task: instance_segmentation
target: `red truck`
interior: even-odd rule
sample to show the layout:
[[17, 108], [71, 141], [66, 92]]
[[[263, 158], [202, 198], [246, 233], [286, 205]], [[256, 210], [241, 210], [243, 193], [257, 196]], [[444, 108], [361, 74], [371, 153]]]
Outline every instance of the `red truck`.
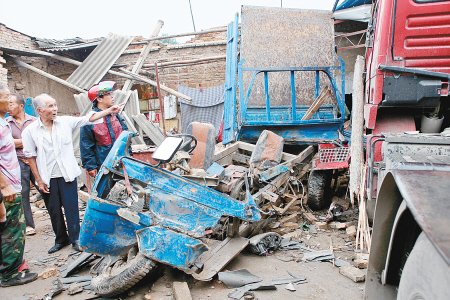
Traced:
[[370, 255], [365, 290], [365, 299], [450, 299], [450, 133], [443, 129], [450, 127], [449, 96], [450, 66], [450, 0], [379, 0], [373, 2], [366, 43], [365, 101], [364, 118], [367, 138], [366, 153], [366, 193], [369, 215], [374, 211]]

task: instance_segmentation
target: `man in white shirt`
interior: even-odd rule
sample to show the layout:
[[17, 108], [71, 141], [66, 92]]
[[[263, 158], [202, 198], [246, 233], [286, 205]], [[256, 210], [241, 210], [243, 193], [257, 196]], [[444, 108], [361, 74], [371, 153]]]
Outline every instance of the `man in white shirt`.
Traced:
[[[29, 163], [43, 197], [51, 219], [52, 226], [56, 236], [54, 246], [48, 250], [49, 254], [57, 251], [71, 243], [73, 248], [79, 251], [78, 239], [80, 230], [77, 185], [76, 178], [82, 173], [75, 158], [72, 140], [73, 131], [79, 127], [93, 122], [113, 113], [117, 113], [121, 110], [121, 106], [115, 105], [103, 111], [89, 114], [83, 117], [57, 116], [58, 110], [56, 100], [47, 94], [41, 94], [33, 99], [33, 103], [39, 115], [39, 119], [28, 126], [22, 133], [23, 148], [25, 156], [29, 159]], [[63, 206], [67, 222], [66, 228], [62, 207]]]

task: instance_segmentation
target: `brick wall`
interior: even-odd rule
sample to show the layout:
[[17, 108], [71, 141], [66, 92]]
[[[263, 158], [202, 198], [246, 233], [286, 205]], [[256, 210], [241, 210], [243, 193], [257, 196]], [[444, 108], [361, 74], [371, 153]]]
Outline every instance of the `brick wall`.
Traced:
[[[11, 91], [19, 93], [26, 97], [33, 97], [41, 93], [48, 93], [58, 101], [59, 111], [64, 114], [77, 114], [78, 112], [73, 96], [74, 91], [41, 75], [18, 66], [11, 60], [0, 53], [0, 82], [7, 83]], [[226, 38], [226, 32], [221, 32], [196, 36], [187, 42], [191, 46], [201, 43], [208, 43], [212, 45], [190, 47], [186, 48], [183, 44], [168, 45], [157, 42], [153, 45], [158, 49], [151, 52], [144, 64], [153, 66], [157, 60], [159, 63], [190, 60], [222, 55], [226, 55], [226, 46], [223, 42]], [[224, 84], [225, 78], [225, 59], [212, 62], [179, 67], [174, 66], [166, 67], [160, 67], [159, 71], [161, 83], [174, 89], [181, 85], [193, 87], [209, 87]], [[76, 66], [49, 58], [31, 57], [20, 56], [19, 59], [46, 72], [63, 79], [67, 79], [76, 68]], [[0, 44], [9, 47], [19, 49], [30, 49], [39, 50], [37, 44], [28, 36], [0, 24]], [[117, 64], [126, 64], [128, 69], [132, 68], [139, 56], [139, 52], [134, 54], [124, 54], [118, 59]], [[117, 81], [120, 85], [124, 83], [126, 79], [106, 74], [104, 80], [108, 79]], [[141, 50], [144, 45], [132, 45], [126, 50]], [[146, 68], [150, 72], [154, 73], [154, 68]]]
[[[12, 92], [22, 94], [25, 98], [37, 96], [42, 93], [48, 93], [58, 101], [59, 111], [63, 114], [77, 114], [78, 112], [73, 95], [74, 91], [54, 81], [27, 69], [17, 66], [14, 61], [7, 58], [4, 53], [0, 53], [0, 83], [6, 84]], [[74, 66], [51, 59], [36, 57], [29, 57], [22, 56], [17, 57], [22, 61], [58, 77], [65, 79], [72, 73], [75, 68]], [[18, 49], [26, 49], [39, 50], [37, 44], [33, 42], [31, 37], [0, 24], [0, 44], [3, 46]]]
[[[196, 47], [184, 47], [190, 44], [208, 43], [219, 41], [225, 41], [226, 37], [226, 32], [220, 32], [201, 35], [197, 36], [183, 44], [170, 45], [155, 42], [154, 46], [160, 49], [150, 52], [144, 64], [153, 66], [156, 62], [160, 63], [191, 60], [224, 55], [226, 54], [226, 45], [222, 43], [212, 43], [213, 45], [200, 46]], [[179, 85], [185, 85], [191, 87], [209, 87], [224, 84], [225, 80], [225, 59], [188, 66], [175, 66], [159, 67], [159, 74], [161, 83], [176, 90]], [[117, 64], [126, 64], [128, 69], [131, 69], [139, 56], [139, 53], [133, 54], [124, 54], [118, 59]], [[119, 84], [124, 82], [124, 80], [110, 75], [109, 79], [116, 80]], [[128, 50], [140, 50], [144, 46], [130, 46]], [[154, 68], [143, 68], [154, 73]]]

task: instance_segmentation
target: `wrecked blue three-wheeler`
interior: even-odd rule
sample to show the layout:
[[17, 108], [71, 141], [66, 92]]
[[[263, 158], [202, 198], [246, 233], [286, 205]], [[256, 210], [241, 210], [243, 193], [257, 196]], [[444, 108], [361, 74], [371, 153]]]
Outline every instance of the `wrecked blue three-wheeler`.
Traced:
[[[145, 276], [159, 263], [165, 264], [180, 269], [200, 280], [209, 280], [248, 245], [248, 240], [237, 235], [236, 231], [223, 241], [213, 241], [205, 238], [205, 233], [218, 224], [223, 215], [251, 222], [260, 220], [261, 216], [256, 204], [248, 191], [246, 201], [238, 201], [227, 195], [177, 175], [161, 168], [133, 158], [131, 154], [131, 140], [133, 133], [125, 131], [118, 138], [95, 179], [82, 224], [80, 236], [80, 244], [84, 251], [102, 256], [101, 260], [91, 270], [97, 275], [92, 280], [92, 286], [97, 294], [109, 296], [120, 294], [134, 285]], [[176, 144], [177, 148], [155, 150], [167, 155], [167, 161], [171, 159], [180, 146]]]

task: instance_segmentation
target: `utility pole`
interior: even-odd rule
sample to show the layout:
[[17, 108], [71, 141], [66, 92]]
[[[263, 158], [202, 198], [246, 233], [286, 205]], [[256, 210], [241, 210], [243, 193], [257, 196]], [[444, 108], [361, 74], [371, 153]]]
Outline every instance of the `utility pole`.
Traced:
[[191, 1], [189, 0], [190, 11], [191, 15], [192, 21], [194, 32], [196, 32], [195, 24], [192, 10]]

